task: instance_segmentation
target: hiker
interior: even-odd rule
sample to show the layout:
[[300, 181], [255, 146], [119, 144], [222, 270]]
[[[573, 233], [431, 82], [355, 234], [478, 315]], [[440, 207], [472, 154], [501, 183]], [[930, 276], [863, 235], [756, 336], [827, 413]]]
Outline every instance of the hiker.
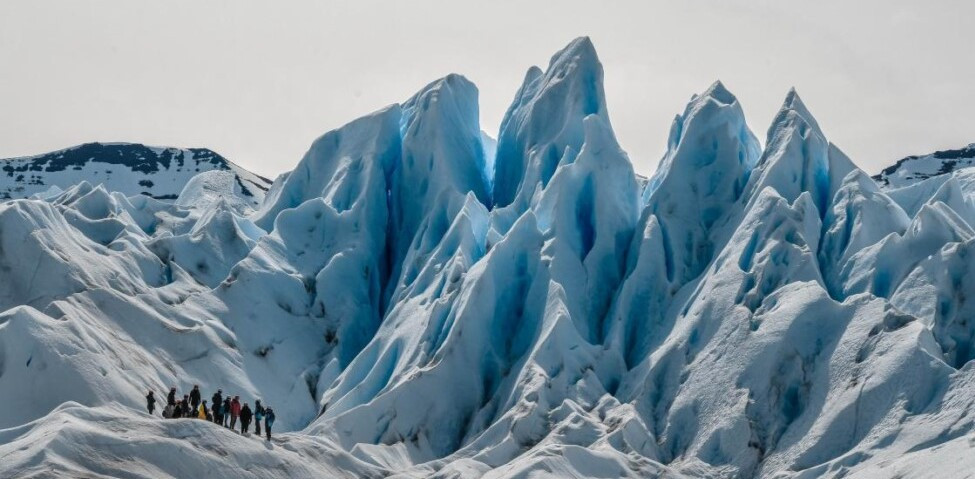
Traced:
[[240, 412], [241, 428], [241, 433], [245, 435], [248, 431], [251, 420], [253, 415], [249, 405], [245, 402], [242, 407]]
[[154, 396], [154, 392], [150, 390], [147, 395], [146, 398], [147, 404], [147, 408], [150, 415], [152, 415], [154, 410], [156, 400]]
[[266, 437], [269, 442], [271, 439], [271, 430], [273, 423], [275, 419], [275, 415], [272, 408], [269, 405], [265, 410], [265, 427]]
[[174, 405], [170, 404], [167, 404], [164, 408], [163, 413], [162, 413], [164, 418], [169, 419], [173, 418], [174, 416], [175, 409]]
[[235, 396], [231, 402], [231, 408], [230, 412], [231, 414], [230, 429], [234, 430], [236, 426], [237, 420], [240, 414], [241, 408], [241, 404], [239, 400], [239, 396]]
[[261, 434], [261, 422], [264, 418], [265, 410], [261, 403], [260, 399], [255, 400], [255, 407], [254, 411], [255, 415], [255, 432], [259, 437]]
[[189, 400], [189, 395], [184, 395], [180, 405], [181, 409], [182, 409], [181, 414], [182, 417], [191, 417], [191, 412]]
[[208, 410], [206, 401], [204, 400], [199, 407], [197, 418], [206, 420], [208, 418], [209, 412]]
[[193, 389], [190, 394], [190, 402], [192, 406], [194, 411], [197, 409], [201, 401], [201, 396], [200, 391], [198, 385], [194, 385]]
[[176, 419], [184, 417], [183, 416], [183, 411], [181, 405], [178, 404], [174, 406], [166, 406], [168, 407], [172, 407], [173, 409], [171, 416], [172, 419]]
[[223, 420], [223, 426], [227, 428], [229, 423], [231, 412], [231, 399], [228, 395], [224, 400], [222, 412]]
[[221, 406], [223, 401], [222, 394], [222, 389], [218, 389], [218, 391], [212, 396], [212, 400], [211, 404], [213, 405], [212, 412], [213, 417], [213, 421], [218, 424], [221, 424], [222, 422]]
[[172, 387], [168, 394], [167, 399], [167, 405], [170, 405], [175, 406], [176, 404], [176, 386]]

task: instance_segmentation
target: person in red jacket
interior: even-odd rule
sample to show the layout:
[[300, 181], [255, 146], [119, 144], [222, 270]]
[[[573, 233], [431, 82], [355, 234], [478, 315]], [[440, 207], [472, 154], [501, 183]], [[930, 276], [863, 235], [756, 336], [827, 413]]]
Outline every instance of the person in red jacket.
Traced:
[[239, 396], [235, 396], [231, 402], [231, 416], [230, 429], [235, 429], [236, 423], [241, 411], [241, 404], [239, 400]]

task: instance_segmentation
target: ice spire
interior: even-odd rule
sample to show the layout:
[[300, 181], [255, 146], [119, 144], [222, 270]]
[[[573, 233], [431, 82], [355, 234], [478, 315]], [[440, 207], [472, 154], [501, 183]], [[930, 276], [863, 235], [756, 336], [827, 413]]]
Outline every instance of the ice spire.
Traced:
[[639, 216], [639, 193], [632, 166], [608, 125], [598, 115], [590, 115], [584, 119], [585, 141], [574, 163], [559, 168], [533, 210], [548, 243], [542, 253], [552, 258], [551, 267], [567, 294], [567, 308], [582, 337], [594, 343], [598, 341], [601, 329], [599, 322], [604, 316], [613, 293], [624, 276], [626, 251]]
[[[400, 105], [393, 105], [327, 133], [316, 140], [294, 171], [290, 173], [268, 203], [255, 213], [254, 221], [270, 232], [235, 269], [217, 292], [228, 304], [245, 311], [257, 304], [268, 305], [292, 317], [309, 318], [309, 328], [320, 328], [319, 344], [324, 349], [316, 360], [316, 373], [322, 378], [334, 377], [335, 371], [343, 369], [370, 339], [378, 326], [381, 315], [382, 288], [388, 281], [387, 259], [388, 177], [401, 155], [400, 121], [402, 113]], [[253, 316], [232, 314], [244, 324]], [[305, 397], [314, 405], [315, 393]]]
[[[401, 263], [420, 234], [431, 236], [441, 235], [444, 231], [431, 231], [421, 227], [427, 217], [435, 214], [444, 216], [448, 224], [461, 209], [470, 191], [484, 206], [490, 205], [490, 194], [484, 173], [485, 160], [479, 124], [478, 91], [475, 85], [461, 75], [452, 74], [430, 84], [403, 104], [401, 160], [393, 170], [390, 182], [390, 216], [393, 246], [391, 294], [401, 286], [400, 271], [404, 268]], [[435, 247], [440, 237], [434, 237], [418, 243]], [[421, 256], [427, 251], [419, 251]]]
[[644, 194], [648, 214], [656, 215], [671, 239], [667, 242], [682, 247], [674, 251], [677, 265], [683, 265], [680, 271], [670, 270], [670, 279], [685, 281], [700, 273], [729, 232], [719, 235], [713, 233], [727, 222], [741, 195], [760, 150], [757, 140], [746, 125], [743, 112], [736, 98], [720, 82], [716, 82], [700, 95], [693, 96], [684, 112], [675, 119], [671, 131], [668, 150]]
[[579, 37], [552, 57], [545, 73], [536, 67], [530, 69], [502, 123], [498, 140], [493, 195], [495, 205], [502, 207], [520, 201], [519, 210], [527, 209], [529, 201], [539, 184], [544, 189], [559, 164], [572, 161], [572, 157], [564, 159], [567, 149], [577, 153], [584, 139], [583, 118], [590, 114], [598, 114], [608, 124], [608, 119], [602, 82], [603, 70], [589, 37]]
[[748, 194], [755, 198], [762, 189], [771, 186], [791, 203], [803, 192], [809, 191], [821, 217], [825, 216], [831, 199], [847, 174], [856, 168], [851, 161], [837, 148], [828, 142], [818, 124], [793, 87], [788, 93], [782, 106], [769, 129], [765, 150], [749, 185]]
[[398, 160], [400, 151], [399, 123], [401, 116], [400, 105], [393, 105], [375, 113], [355, 120], [338, 129], [328, 132], [316, 140], [294, 170], [287, 178], [272, 201], [261, 206], [252, 219], [261, 228], [271, 232], [276, 218], [281, 211], [299, 206], [304, 201], [321, 197], [333, 208], [340, 212], [348, 209], [354, 204], [378, 192], [366, 187], [373, 175], [382, 180], [376, 185], [381, 191], [384, 202], [387, 173]]
[[[737, 99], [719, 80], [699, 95], [694, 95], [682, 114], [675, 116], [668, 139], [668, 149], [644, 192], [644, 199], [648, 201], [653, 194], [668, 177], [678, 177], [686, 173], [700, 174], [699, 167], [713, 165], [708, 171], [722, 170], [724, 176], [731, 175], [732, 179], [743, 184], [735, 186], [735, 190], [727, 192], [736, 199], [760, 153], [760, 147], [756, 138], [746, 125], [743, 112]], [[706, 143], [711, 143], [710, 152], [698, 147]]]

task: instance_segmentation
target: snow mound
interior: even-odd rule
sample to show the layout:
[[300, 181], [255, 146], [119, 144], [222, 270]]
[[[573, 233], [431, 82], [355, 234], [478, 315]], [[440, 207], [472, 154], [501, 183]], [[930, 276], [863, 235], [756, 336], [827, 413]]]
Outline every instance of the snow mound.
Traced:
[[169, 264], [177, 264], [206, 286], [214, 288], [228, 276], [232, 267], [244, 259], [266, 233], [247, 219], [237, 215], [235, 208], [221, 197], [195, 223], [188, 233], [175, 236], [169, 234], [161, 235], [146, 244], [158, 256]]
[[225, 201], [233, 210], [239, 214], [245, 215], [251, 212], [261, 201], [254, 201], [252, 194], [245, 193], [245, 187], [236, 174], [230, 171], [215, 170], [198, 174], [188, 181], [174, 202], [177, 206], [188, 208], [192, 207], [203, 210], [207, 209], [214, 203], [221, 200]]

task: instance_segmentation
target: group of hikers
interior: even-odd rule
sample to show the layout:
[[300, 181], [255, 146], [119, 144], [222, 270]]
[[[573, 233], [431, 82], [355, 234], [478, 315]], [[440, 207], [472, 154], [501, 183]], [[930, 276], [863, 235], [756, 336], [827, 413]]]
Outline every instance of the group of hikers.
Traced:
[[[166, 405], [162, 412], [163, 417], [168, 419], [187, 418], [197, 418], [207, 420], [235, 431], [239, 419], [242, 434], [246, 434], [253, 419], [255, 426], [255, 434], [261, 436], [261, 423], [263, 419], [267, 441], [271, 441], [271, 429], [275, 419], [273, 408], [263, 406], [258, 398], [252, 411], [247, 402], [241, 403], [238, 396], [224, 396], [221, 388], [213, 394], [210, 408], [206, 400], [202, 400], [199, 385], [194, 385], [192, 392], [183, 395], [182, 399], [177, 399], [177, 387], [172, 387], [168, 394]], [[156, 400], [151, 389], [146, 397], [148, 411], [150, 415], [154, 413]]]

